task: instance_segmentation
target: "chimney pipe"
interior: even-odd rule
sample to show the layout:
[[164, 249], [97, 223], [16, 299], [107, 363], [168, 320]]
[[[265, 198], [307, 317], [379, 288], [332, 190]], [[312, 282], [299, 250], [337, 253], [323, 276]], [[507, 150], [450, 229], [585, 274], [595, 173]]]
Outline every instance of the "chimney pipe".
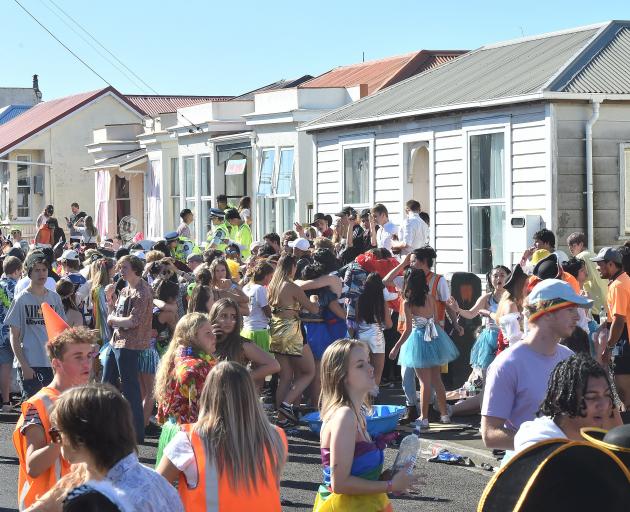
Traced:
[[38, 79], [38, 75], [34, 73], [32, 83], [32, 87], [37, 98], [38, 102], [41, 102], [42, 96], [42, 94], [39, 88]]

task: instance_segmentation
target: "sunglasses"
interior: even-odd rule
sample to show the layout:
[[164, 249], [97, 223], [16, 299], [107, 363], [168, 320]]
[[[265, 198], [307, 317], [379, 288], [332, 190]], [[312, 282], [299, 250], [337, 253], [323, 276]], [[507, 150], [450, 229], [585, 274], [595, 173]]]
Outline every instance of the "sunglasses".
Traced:
[[61, 444], [62, 442], [62, 435], [60, 431], [56, 428], [55, 427], [51, 427], [48, 431], [49, 437], [50, 435], [51, 441], [55, 444]]

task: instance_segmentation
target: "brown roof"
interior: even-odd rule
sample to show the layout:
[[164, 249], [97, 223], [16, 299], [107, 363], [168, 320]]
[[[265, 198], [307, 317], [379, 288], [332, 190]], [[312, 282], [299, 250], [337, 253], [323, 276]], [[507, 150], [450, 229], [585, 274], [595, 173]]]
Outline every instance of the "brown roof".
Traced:
[[403, 55], [338, 67], [327, 72], [299, 86], [303, 88], [346, 87], [356, 86], [360, 84], [367, 84], [369, 95], [400, 81], [438, 66], [467, 52], [462, 50], [446, 51], [437, 51], [423, 50]]
[[99, 90], [87, 92], [39, 103], [19, 116], [0, 126], [0, 155], [5, 154], [16, 145], [97, 98], [107, 93], [112, 93], [135, 110], [141, 115], [144, 113], [131, 103], [113, 87], [108, 87]]
[[233, 96], [188, 96], [178, 95], [174, 96], [156, 95], [126, 95], [127, 99], [148, 116], [156, 116], [160, 114], [174, 112], [179, 108], [192, 106], [213, 101], [229, 101]]

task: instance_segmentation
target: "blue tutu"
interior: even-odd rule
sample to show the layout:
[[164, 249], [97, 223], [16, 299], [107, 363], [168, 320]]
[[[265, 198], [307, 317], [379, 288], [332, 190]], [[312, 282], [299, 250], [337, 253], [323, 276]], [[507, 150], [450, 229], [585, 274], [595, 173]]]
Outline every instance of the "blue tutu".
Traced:
[[470, 359], [470, 364], [472, 368], [476, 368], [484, 370], [487, 369], [490, 364], [494, 359], [496, 354], [499, 329], [495, 327], [496, 328], [487, 328], [482, 331], [476, 340], [471, 350]]
[[[398, 362], [402, 366], [412, 368], [427, 368], [438, 367], [448, 363], [456, 359], [459, 355], [459, 351], [449, 336], [437, 325], [433, 324], [421, 325], [418, 320], [427, 321], [423, 318], [414, 317], [412, 331], [408, 339], [401, 347]], [[425, 333], [426, 329], [431, 329], [432, 333]]]

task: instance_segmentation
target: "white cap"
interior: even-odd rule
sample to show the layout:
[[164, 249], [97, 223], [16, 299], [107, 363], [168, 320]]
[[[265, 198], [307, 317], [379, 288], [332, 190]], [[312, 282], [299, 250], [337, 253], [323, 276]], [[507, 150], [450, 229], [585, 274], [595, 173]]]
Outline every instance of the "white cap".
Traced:
[[61, 260], [72, 261], [79, 261], [79, 257], [77, 252], [73, 250], [65, 250], [62, 255], [59, 259]]
[[296, 240], [288, 242], [288, 246], [292, 248], [302, 250], [300, 251], [305, 251], [309, 250], [310, 246], [310, 244], [308, 240], [304, 238], [297, 238]]

